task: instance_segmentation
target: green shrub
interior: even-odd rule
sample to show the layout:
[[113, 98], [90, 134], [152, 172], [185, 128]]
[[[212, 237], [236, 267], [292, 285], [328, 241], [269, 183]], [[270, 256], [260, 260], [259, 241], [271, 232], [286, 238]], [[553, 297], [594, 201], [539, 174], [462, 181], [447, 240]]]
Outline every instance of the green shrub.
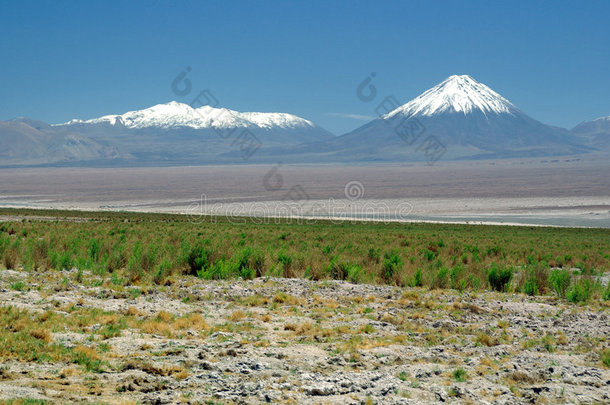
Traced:
[[474, 290], [479, 290], [481, 287], [483, 283], [483, 281], [478, 277], [474, 275], [470, 274], [468, 277], [468, 285]]
[[556, 269], [551, 271], [550, 278], [550, 286], [560, 297], [564, 298], [566, 297], [566, 293], [570, 285], [571, 277], [571, 273], [567, 270], [560, 269]]
[[164, 258], [157, 267], [155, 274], [153, 278], [153, 282], [157, 284], [161, 284], [171, 273], [172, 268], [172, 264], [170, 260], [166, 258]]
[[200, 271], [207, 269], [210, 265], [210, 251], [208, 247], [203, 243], [201, 243], [196, 246], [192, 248], [188, 254], [187, 258], [187, 262], [190, 270], [190, 275], [198, 275]]
[[359, 265], [355, 264], [349, 264], [347, 268], [347, 280], [353, 283], [358, 283], [362, 281], [363, 274], [364, 272], [362, 268]]
[[326, 255], [328, 255], [334, 251], [335, 247], [336, 246], [330, 245], [325, 245], [322, 249], [322, 253]]
[[16, 249], [14, 248], [9, 248], [3, 252], [3, 262], [4, 266], [8, 269], [15, 269], [17, 265], [17, 261], [18, 253]]
[[527, 278], [523, 286], [523, 293], [528, 294], [526, 295], [534, 296], [539, 294], [538, 282], [537, 281], [534, 269], [529, 269], [528, 271]]
[[338, 258], [334, 257], [326, 268], [326, 272], [330, 278], [337, 280], [347, 280], [353, 283], [359, 283], [362, 279], [363, 273], [363, 269], [356, 264], [351, 263], [338, 260]]
[[337, 257], [333, 257], [330, 262], [326, 268], [326, 272], [331, 279], [340, 280], [344, 280], [347, 278], [348, 272], [347, 268], [348, 264], [344, 262], [340, 262]]
[[25, 285], [23, 282], [19, 281], [16, 282], [11, 284], [10, 287], [13, 290], [18, 291], [22, 291], [25, 289]]
[[364, 271], [361, 267], [356, 264], [352, 264], [348, 267], [347, 272], [347, 279], [352, 283], [357, 283], [355, 284], [362, 282]]
[[100, 243], [97, 239], [91, 239], [88, 243], [87, 247], [89, 259], [93, 262], [97, 262], [99, 259], [101, 250]]
[[383, 279], [387, 282], [391, 282], [394, 278], [397, 273], [401, 270], [403, 265], [402, 260], [398, 253], [394, 251], [384, 253], [383, 272]]
[[506, 291], [508, 284], [511, 280], [513, 275], [513, 269], [510, 267], [499, 266], [494, 263], [492, 263], [491, 267], [488, 271], [487, 275], [488, 281], [490, 285], [494, 290], [499, 291]]
[[255, 278], [257, 274], [256, 270], [249, 267], [244, 267], [246, 268], [240, 268], [238, 273], [241, 278], [245, 280], [253, 279]]
[[566, 297], [570, 302], [574, 303], [585, 302], [589, 300], [593, 292], [593, 284], [591, 280], [587, 278], [582, 278], [575, 283], [571, 287], [567, 292]]
[[422, 287], [423, 285], [423, 273], [421, 268], [418, 268], [415, 273], [413, 279], [413, 286], [418, 287]]
[[213, 280], [221, 280], [229, 278], [230, 275], [236, 273], [238, 268], [235, 263], [225, 259], [219, 259], [212, 265], [210, 265], [201, 269], [197, 272], [197, 276], [204, 279]]
[[453, 371], [453, 375], [454, 379], [458, 382], [462, 382], [466, 381], [467, 377], [467, 373], [463, 368], [459, 368]]
[[549, 290], [549, 264], [545, 261], [541, 261], [526, 268], [529, 272], [529, 278], [532, 280], [530, 284], [534, 284], [535, 279], [535, 291], [533, 295], [542, 294], [546, 294]]
[[431, 261], [436, 257], [437, 253], [428, 249], [427, 249], [423, 251], [423, 255], [424, 257], [427, 261]]
[[154, 264], [156, 263], [157, 257], [158, 246], [147, 245], [145, 249], [138, 240], [135, 245], [127, 262], [127, 271], [129, 275], [129, 282], [135, 282], [144, 279], [146, 274], [155, 267]]
[[432, 288], [446, 288], [448, 284], [450, 270], [448, 268], [443, 266], [438, 271], [432, 283]]
[[251, 263], [253, 254], [254, 253], [252, 248], [248, 247], [246, 248], [245, 248], [241, 251], [240, 252], [237, 257], [237, 266], [239, 271], [252, 268], [251, 267]]
[[464, 271], [464, 269], [461, 265], [457, 265], [452, 267], [451, 272], [450, 279], [451, 277], [451, 288], [461, 290], [465, 289], [466, 285], [466, 283], [464, 279], [463, 281], [462, 275]]
[[127, 263], [127, 260], [124, 251], [124, 245], [114, 246], [111, 252], [106, 264], [106, 269], [111, 273], [115, 271], [115, 270], [119, 270], [125, 267]]
[[462, 256], [461, 254], [460, 259], [463, 264], [467, 264], [468, 262], [468, 257], [467, 253], [462, 253]]
[[0, 256], [4, 256], [3, 255], [5, 251], [9, 246], [11, 241], [10, 236], [2, 234], [0, 234]]
[[368, 256], [369, 260], [375, 262], [375, 263], [379, 263], [380, 261], [380, 248], [375, 248], [371, 247], [370, 249], [369, 247]]
[[246, 248], [241, 252], [240, 265], [240, 269], [249, 269], [246, 273], [250, 274], [246, 277], [242, 275], [243, 278], [250, 278], [259, 277], [264, 274], [265, 256], [263, 252], [250, 248]]
[[60, 254], [59, 258], [58, 269], [63, 270], [70, 270], [72, 267], [72, 260], [71, 255], [69, 251], [65, 251]]
[[49, 249], [49, 245], [47, 239], [37, 239], [34, 243], [32, 247], [32, 251], [33, 263], [35, 268], [47, 267], [47, 262]]
[[135, 282], [142, 279], [144, 274], [144, 270], [141, 265], [143, 253], [141, 243], [137, 242], [127, 263], [127, 271], [129, 275], [129, 282]]
[[487, 256], [497, 256], [500, 254], [501, 250], [501, 248], [500, 247], [496, 245], [487, 249]]
[[292, 263], [292, 257], [285, 253], [281, 252], [278, 255], [278, 262], [282, 264], [283, 267], [285, 272], [291, 267]]

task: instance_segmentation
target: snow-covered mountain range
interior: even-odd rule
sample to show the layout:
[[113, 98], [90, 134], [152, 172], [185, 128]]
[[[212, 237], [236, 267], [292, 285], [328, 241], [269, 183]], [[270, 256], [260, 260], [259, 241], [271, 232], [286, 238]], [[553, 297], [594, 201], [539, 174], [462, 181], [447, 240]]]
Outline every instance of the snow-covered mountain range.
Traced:
[[209, 106], [194, 108], [187, 104], [173, 101], [165, 104], [160, 104], [141, 110], [132, 111], [119, 115], [108, 115], [88, 120], [74, 119], [68, 122], [53, 126], [67, 126], [93, 124], [108, 124], [114, 126], [123, 126], [130, 129], [159, 128], [165, 129], [188, 128], [194, 129], [254, 127], [262, 129], [270, 129], [277, 128], [284, 129], [315, 128], [315, 123], [291, 114], [281, 113], [240, 112], [224, 108], [216, 108]]
[[264, 147], [289, 147], [304, 143], [321, 142], [333, 139], [334, 135], [310, 121], [294, 115], [285, 113], [241, 112], [228, 109], [205, 106], [194, 108], [187, 104], [173, 101], [140, 110], [90, 119], [74, 119], [64, 123], [51, 125], [23, 118], [1, 123], [0, 134], [0, 166], [50, 164], [56, 163], [77, 164], [80, 160], [85, 164], [108, 165], [128, 165], [236, 163], [246, 163], [258, 149]]
[[90, 119], [74, 119], [64, 123], [51, 125], [25, 118], [0, 123], [0, 166], [52, 164], [108, 165], [207, 164], [268, 162], [405, 162], [430, 160], [430, 151], [435, 152], [434, 159], [486, 159], [574, 155], [592, 152], [610, 153], [610, 116], [583, 123], [571, 130], [546, 125], [530, 117], [497, 92], [467, 75], [453, 75], [405, 104], [380, 105], [376, 110], [378, 118], [346, 134], [337, 137], [307, 119], [285, 113], [242, 112], [207, 106], [197, 108], [175, 101], [129, 112]]

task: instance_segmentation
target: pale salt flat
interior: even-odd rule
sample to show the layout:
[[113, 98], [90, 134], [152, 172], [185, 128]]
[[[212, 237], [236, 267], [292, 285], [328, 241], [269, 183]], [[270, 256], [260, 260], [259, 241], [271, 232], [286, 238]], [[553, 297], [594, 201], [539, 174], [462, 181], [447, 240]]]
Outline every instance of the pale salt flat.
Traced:
[[[342, 219], [380, 221], [487, 223], [598, 227], [610, 229], [610, 162], [589, 162], [565, 159], [554, 161], [521, 161], [445, 163], [434, 166], [280, 166], [204, 166], [198, 167], [1, 169], [0, 174], [0, 207], [12, 207], [178, 213], [188, 214], [196, 221], [201, 221], [200, 216], [209, 214], [239, 218], [245, 216], [268, 218]], [[346, 185], [356, 184], [354, 199], [346, 198]]]

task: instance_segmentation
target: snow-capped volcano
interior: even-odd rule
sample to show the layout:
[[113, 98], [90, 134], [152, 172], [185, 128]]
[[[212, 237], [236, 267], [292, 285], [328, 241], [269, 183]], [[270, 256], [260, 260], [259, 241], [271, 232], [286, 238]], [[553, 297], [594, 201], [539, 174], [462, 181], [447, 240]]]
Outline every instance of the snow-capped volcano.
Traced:
[[590, 150], [566, 130], [546, 125], [529, 117], [505, 98], [487, 86], [466, 75], [453, 75], [401, 106], [395, 107], [383, 114], [378, 118], [351, 132], [329, 142], [342, 151], [336, 156], [346, 156], [345, 148], [356, 156], [375, 155], [375, 160], [427, 160], [433, 143], [445, 159], [494, 158], [545, 156], [579, 153]]
[[478, 110], [485, 113], [512, 114], [518, 111], [516, 107], [506, 99], [485, 85], [478, 82], [468, 75], [454, 75], [428, 90], [406, 104], [389, 113], [385, 118], [400, 114], [415, 116], [431, 116], [437, 114], [449, 112], [466, 114]]
[[265, 129], [279, 128], [284, 129], [309, 128], [316, 127], [312, 122], [291, 114], [279, 113], [239, 112], [224, 108], [215, 108], [208, 106], [194, 108], [187, 104], [174, 101], [164, 104], [159, 104], [146, 109], [133, 111], [120, 115], [108, 115], [97, 118], [86, 120], [75, 119], [57, 126], [84, 124], [106, 124], [123, 126], [130, 129], [159, 128], [167, 129], [176, 128], [193, 128], [191, 129], [254, 127]]

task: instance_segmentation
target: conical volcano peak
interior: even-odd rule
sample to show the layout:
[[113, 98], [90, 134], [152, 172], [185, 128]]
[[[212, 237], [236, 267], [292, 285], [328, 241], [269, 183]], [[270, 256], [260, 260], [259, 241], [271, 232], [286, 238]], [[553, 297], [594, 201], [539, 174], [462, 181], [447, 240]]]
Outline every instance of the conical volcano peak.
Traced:
[[447, 82], [467, 82], [478, 83], [478, 82], [468, 75], [453, 75], [449, 77], [442, 83]]
[[512, 114], [517, 111], [516, 107], [503, 97], [485, 85], [477, 81], [468, 75], [453, 75], [437, 85], [423, 93], [411, 101], [388, 114], [389, 117], [399, 114], [414, 116], [430, 116], [445, 113], [460, 113], [467, 114], [479, 111], [485, 114], [493, 113], [498, 114]]

